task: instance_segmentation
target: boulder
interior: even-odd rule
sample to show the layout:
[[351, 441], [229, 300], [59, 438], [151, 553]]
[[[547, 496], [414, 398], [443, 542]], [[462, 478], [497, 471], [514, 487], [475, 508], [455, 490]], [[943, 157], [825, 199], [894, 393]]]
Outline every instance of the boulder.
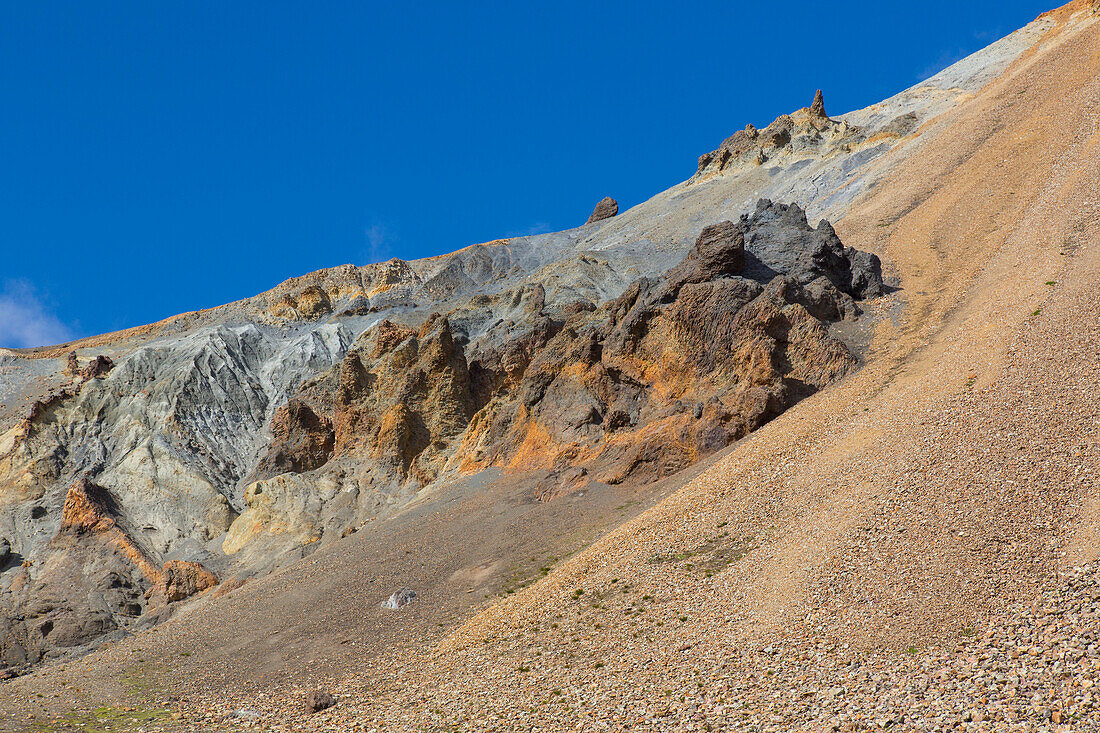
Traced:
[[805, 285], [823, 276], [840, 291], [858, 300], [879, 295], [883, 292], [881, 264], [877, 256], [845, 247], [829, 222], [822, 220], [816, 229], [809, 225], [805, 211], [796, 204], [782, 204], [761, 198], [754, 212], [741, 218], [746, 254], [745, 276], [766, 284], [780, 274]]
[[395, 610], [402, 608], [410, 603], [417, 598], [417, 594], [412, 590], [408, 588], [403, 588], [393, 593], [386, 601], [381, 604], [382, 609]]
[[704, 227], [695, 244], [682, 261], [666, 275], [666, 284], [662, 292], [662, 300], [672, 300], [685, 284], [705, 282], [726, 276], [739, 275], [745, 267], [745, 237], [742, 228], [729, 220]]
[[114, 366], [113, 360], [103, 355], [96, 355], [80, 372], [81, 381], [86, 381], [104, 376], [110, 372]]
[[102, 531], [116, 527], [114, 517], [117, 513], [117, 503], [106, 489], [94, 483], [88, 477], [82, 477], [71, 485], [67, 492], [62, 511], [61, 532], [84, 533]]
[[617, 201], [610, 197], [606, 197], [598, 203], [589, 217], [586, 223], [590, 224], [616, 216], [619, 210]]
[[273, 440], [267, 454], [262, 459], [253, 473], [253, 479], [266, 479], [282, 473], [301, 473], [318, 468], [326, 463], [332, 455], [335, 443], [335, 431], [330, 420], [319, 416], [306, 404], [298, 399], [292, 398], [276, 412], [271, 424]]

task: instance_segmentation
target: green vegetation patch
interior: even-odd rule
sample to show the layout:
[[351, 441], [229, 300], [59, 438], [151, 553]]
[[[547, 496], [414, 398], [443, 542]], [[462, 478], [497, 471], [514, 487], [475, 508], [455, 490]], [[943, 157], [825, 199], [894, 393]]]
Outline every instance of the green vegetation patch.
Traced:
[[75, 730], [91, 733], [128, 733], [148, 724], [169, 720], [171, 711], [164, 709], [144, 709], [127, 706], [118, 707], [108, 706], [88, 711], [73, 712], [57, 720], [38, 723], [32, 730], [41, 733], [51, 733], [64, 731], [70, 733]]

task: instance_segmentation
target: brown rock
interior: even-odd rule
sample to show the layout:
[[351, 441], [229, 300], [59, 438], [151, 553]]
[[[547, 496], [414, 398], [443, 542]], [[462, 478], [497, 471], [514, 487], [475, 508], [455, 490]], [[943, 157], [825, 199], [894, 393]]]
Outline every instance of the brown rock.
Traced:
[[280, 318], [293, 319], [313, 319], [332, 312], [332, 303], [325, 289], [315, 284], [311, 284], [296, 292], [286, 292], [272, 306], [272, 314]]
[[827, 119], [829, 118], [825, 110], [822, 91], [820, 89], [816, 92], [814, 100], [809, 110], [812, 117]]
[[271, 425], [273, 441], [267, 453], [258, 465], [254, 473], [255, 479], [268, 478], [283, 473], [300, 473], [316, 469], [325, 464], [334, 452], [335, 432], [330, 420], [318, 416], [309, 406], [299, 399], [293, 398], [276, 412]]
[[179, 601], [194, 595], [217, 585], [219, 581], [216, 576], [199, 563], [186, 561], [168, 561], [163, 568], [160, 589], [169, 603]]
[[304, 701], [304, 706], [306, 711], [311, 714], [317, 713], [334, 706], [336, 701], [333, 695], [324, 690], [313, 690], [306, 694]]
[[82, 477], [72, 484], [68, 490], [62, 511], [61, 531], [84, 533], [106, 530], [115, 526], [113, 515], [117, 513], [114, 500], [106, 489], [95, 484], [86, 477]]
[[113, 360], [103, 355], [98, 355], [93, 359], [81, 370], [80, 374], [82, 381], [86, 381], [104, 376], [109, 373], [114, 366]]
[[745, 235], [741, 227], [729, 220], [704, 227], [694, 246], [680, 263], [666, 275], [667, 284], [661, 296], [666, 300], [676, 297], [682, 287], [687, 284], [704, 282], [728, 276], [737, 275], [743, 271], [745, 263]]
[[589, 217], [586, 223], [590, 224], [596, 222], [616, 216], [619, 210], [617, 201], [610, 197], [606, 197], [598, 203]]

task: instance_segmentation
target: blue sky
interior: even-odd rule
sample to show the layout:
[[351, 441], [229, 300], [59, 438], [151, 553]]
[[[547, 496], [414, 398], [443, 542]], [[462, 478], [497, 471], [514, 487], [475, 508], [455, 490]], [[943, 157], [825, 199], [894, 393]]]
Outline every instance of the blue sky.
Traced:
[[433, 255], [502, 236], [567, 228], [583, 223], [596, 200], [611, 194], [624, 209], [689, 176], [698, 157], [748, 121], [762, 127], [779, 114], [807, 105], [820, 86], [834, 115], [879, 101], [1027, 23], [1050, 6], [1047, 2], [851, 2], [843, 6], [793, 0], [783, 4], [719, 2], [548, 3], [198, 2], [4, 2], [0, 17], [0, 141], [0, 346], [34, 345], [136, 325], [260, 293], [288, 277], [333, 265]]

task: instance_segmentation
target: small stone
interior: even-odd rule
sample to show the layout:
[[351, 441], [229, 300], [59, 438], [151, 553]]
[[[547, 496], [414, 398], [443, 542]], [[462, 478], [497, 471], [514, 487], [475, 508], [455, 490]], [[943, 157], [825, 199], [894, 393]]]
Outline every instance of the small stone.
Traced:
[[306, 696], [304, 702], [307, 712], [313, 714], [335, 706], [336, 701], [334, 696], [324, 690], [319, 689], [310, 691]]

